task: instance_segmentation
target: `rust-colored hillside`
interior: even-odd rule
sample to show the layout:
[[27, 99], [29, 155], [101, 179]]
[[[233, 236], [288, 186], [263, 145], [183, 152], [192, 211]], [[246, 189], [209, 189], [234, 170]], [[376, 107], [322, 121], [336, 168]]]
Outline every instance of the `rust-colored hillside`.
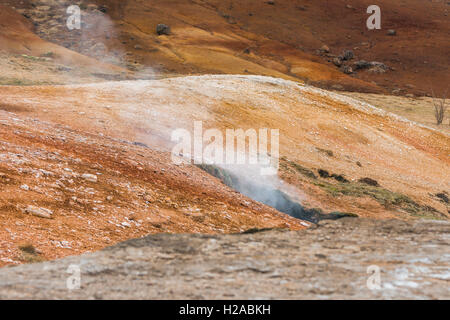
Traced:
[[[450, 57], [448, 4], [444, 1], [391, 1], [383, 0], [378, 2], [382, 13], [382, 29], [373, 31], [366, 29], [367, 7], [372, 3], [366, 0], [330, 1], [287, 0], [267, 1], [260, 0], [234, 1], [197, 0], [193, 1], [178, 0], [164, 1], [115, 0], [77, 1], [83, 11], [81, 30], [68, 30], [66, 25], [68, 1], [27, 0], [22, 2], [3, 0], [0, 3], [14, 7], [33, 21], [36, 33], [44, 39], [106, 62], [112, 62], [132, 70], [139, 71], [138, 76], [149, 75], [148, 67], [152, 67], [153, 75], [170, 74], [256, 74], [273, 76], [304, 81], [323, 87], [350, 90], [380, 92], [384, 90], [398, 94], [413, 93], [423, 95], [431, 93], [431, 88], [438, 93], [443, 93], [448, 86]], [[385, 64], [389, 69], [357, 70], [352, 74], [346, 74], [332, 63], [333, 58], [342, 54], [343, 50], [352, 50], [355, 57], [347, 63], [355, 69], [353, 63], [360, 60], [375, 61]], [[161, 23], [171, 26], [172, 35], [156, 35], [156, 26]], [[397, 31], [395, 36], [387, 35], [389, 28]], [[19, 45], [15, 48], [27, 53], [28, 48]], [[3, 25], [8, 24], [14, 28], [17, 24], [3, 20]], [[328, 53], [319, 50], [325, 45], [330, 49]], [[15, 40], [19, 44], [22, 36], [16, 33]], [[29, 48], [32, 53], [36, 52], [33, 48]]]

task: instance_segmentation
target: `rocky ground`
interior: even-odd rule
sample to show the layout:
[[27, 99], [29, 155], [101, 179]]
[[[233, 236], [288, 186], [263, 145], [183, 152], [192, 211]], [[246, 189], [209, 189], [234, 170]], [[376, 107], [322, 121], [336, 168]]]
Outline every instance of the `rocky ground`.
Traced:
[[[322, 221], [318, 226], [302, 231], [293, 232], [278, 230], [232, 235], [154, 235], [122, 243], [98, 252], [40, 264], [5, 268], [0, 271], [0, 298], [17, 299], [230, 299], [449, 299], [450, 259], [450, 226], [449, 222], [419, 221], [412, 223], [390, 220], [382, 221], [352, 218], [346, 218], [338, 221]], [[67, 282], [78, 266], [80, 271], [81, 287], [72, 291], [67, 288]], [[371, 285], [378, 282], [371, 282], [374, 270], [380, 270], [379, 289]]]
[[[268, 77], [224, 76], [181, 77], [162, 80], [109, 82], [98, 84], [63, 86], [1, 87], [0, 124], [0, 226], [0, 265], [15, 264], [58, 258], [100, 249], [122, 241], [155, 233], [220, 233], [241, 232], [251, 228], [274, 227], [301, 229], [309, 225], [243, 196], [192, 164], [177, 166], [170, 160], [170, 133], [177, 128], [191, 130], [195, 120], [201, 119], [205, 128], [264, 128], [280, 128], [280, 169], [278, 178], [254, 181], [255, 188], [265, 183], [288, 194], [306, 208], [320, 208], [324, 213], [339, 212], [355, 214], [361, 217], [382, 218], [447, 220], [449, 213], [448, 192], [448, 136], [444, 133], [430, 129], [349, 98], [288, 81]], [[38, 255], [28, 255], [25, 249], [31, 245]], [[246, 178], [246, 172], [240, 171], [239, 175]]]
[[309, 225], [241, 195], [195, 166], [172, 164], [169, 153], [155, 151], [130, 141], [107, 138], [99, 134], [88, 134], [65, 127], [0, 111], [0, 266], [53, 259], [100, 249], [118, 242], [152, 233], [220, 233], [241, 232], [251, 228], [282, 227], [298, 229]]

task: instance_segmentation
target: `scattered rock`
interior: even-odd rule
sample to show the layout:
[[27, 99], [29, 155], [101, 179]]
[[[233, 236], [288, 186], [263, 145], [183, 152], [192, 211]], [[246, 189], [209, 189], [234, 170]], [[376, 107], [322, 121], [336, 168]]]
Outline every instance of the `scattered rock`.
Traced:
[[53, 212], [50, 210], [45, 208], [41, 208], [30, 205], [25, 209], [25, 213], [33, 215], [39, 217], [44, 218], [51, 219], [52, 217]]
[[323, 178], [329, 178], [330, 176], [329, 172], [325, 170], [321, 169], [319, 169], [318, 172], [319, 176]]
[[156, 28], [156, 31], [158, 35], [170, 35], [171, 33], [171, 29], [168, 25], [162, 24], [158, 24]]
[[355, 70], [362, 69], [370, 68], [371, 67], [371, 63], [367, 61], [363, 60], [358, 60], [360, 61], [356, 61], [353, 65], [355, 69]]
[[364, 60], [361, 60], [354, 63], [353, 66], [355, 70], [364, 69], [369, 69], [370, 72], [377, 73], [383, 73], [390, 69], [388, 66], [383, 63], [375, 61], [369, 62], [368, 62]]
[[146, 202], [151, 203], [155, 202], [156, 200], [153, 196], [149, 194], [145, 194], [143, 197], [143, 198]]
[[329, 47], [327, 45], [323, 45], [320, 49], [321, 52], [325, 53], [329, 53], [330, 51]]
[[442, 201], [447, 204], [449, 204], [449, 199], [448, 195], [444, 192], [440, 193], [437, 193], [436, 196], [437, 197]]
[[49, 6], [37, 6], [36, 9], [38, 11], [48, 11], [52, 8]]
[[378, 73], [385, 73], [388, 69], [389, 71], [389, 67], [383, 63], [375, 61], [374, 61], [370, 63], [371, 65], [371, 69], [370, 67], [369, 72]]
[[327, 170], [319, 169], [318, 172], [320, 176], [320, 177], [325, 178], [333, 178], [338, 181], [341, 182], [345, 183], [350, 182], [342, 175], [334, 174], [330, 174]]
[[347, 66], [343, 66], [342, 68], [342, 72], [346, 74], [352, 74], [353, 72], [353, 68], [349, 66], [345, 65]]
[[343, 55], [342, 53], [343, 60], [347, 60], [347, 61], [352, 59], [354, 58], [354, 54], [352, 50], [344, 50]]
[[372, 186], [374, 186], [378, 187], [379, 185], [379, 184], [376, 180], [366, 177], [364, 178], [362, 178], [358, 180], [358, 182]]
[[397, 34], [396, 30], [392, 29], [390, 29], [387, 31], [387, 35], [391, 36], [395, 36]]
[[339, 91], [343, 91], [344, 89], [345, 88], [341, 85], [339, 84], [336, 84], [332, 85], [331, 89], [334, 90]]
[[27, 191], [31, 190], [30, 189], [28, 185], [24, 184], [20, 186], [21, 189]]
[[339, 57], [335, 57], [332, 61], [334, 65], [338, 67], [342, 66], [342, 59]]
[[92, 182], [97, 182], [98, 179], [96, 175], [86, 173], [81, 176], [81, 177], [86, 180]]
[[99, 11], [103, 13], [107, 13], [108, 11], [108, 7], [105, 5], [101, 5], [98, 9]]
[[349, 182], [343, 175], [333, 174], [332, 173], [331, 177], [340, 182], [347, 183]]
[[318, 152], [326, 154], [329, 157], [333, 157], [334, 155], [333, 151], [327, 149], [319, 148], [316, 147], [316, 149]]

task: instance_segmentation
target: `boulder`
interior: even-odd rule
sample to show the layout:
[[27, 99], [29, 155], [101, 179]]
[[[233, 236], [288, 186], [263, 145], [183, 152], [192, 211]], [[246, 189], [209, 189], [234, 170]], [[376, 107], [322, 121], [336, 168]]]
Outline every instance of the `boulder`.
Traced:
[[344, 50], [344, 52], [342, 54], [343, 60], [350, 60], [354, 58], [354, 54], [352, 50]]
[[329, 53], [330, 51], [329, 47], [327, 45], [323, 45], [320, 49], [321, 52], [325, 53]]
[[362, 178], [358, 180], [358, 182], [372, 186], [376, 186], [375, 187], [379, 186], [379, 184], [376, 180], [366, 177], [364, 178]]
[[171, 33], [171, 29], [168, 25], [162, 24], [158, 24], [156, 28], [156, 31], [158, 35], [170, 35]]
[[358, 60], [360, 61], [356, 61], [353, 65], [355, 69], [356, 70], [361, 69], [365, 69], [371, 67], [371, 63], [367, 61], [363, 60]]
[[352, 67], [346, 65], [342, 67], [342, 72], [346, 74], [352, 74], [353, 72], [353, 71]]
[[334, 65], [338, 67], [342, 66], [342, 59], [339, 57], [337, 57], [332, 60], [332, 61]]

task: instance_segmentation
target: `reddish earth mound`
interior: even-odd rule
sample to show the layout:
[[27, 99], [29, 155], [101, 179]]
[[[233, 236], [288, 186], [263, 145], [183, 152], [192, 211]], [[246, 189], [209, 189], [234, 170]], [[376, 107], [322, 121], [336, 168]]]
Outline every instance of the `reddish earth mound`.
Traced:
[[289, 189], [307, 208], [320, 207], [327, 213], [335, 211], [355, 213], [364, 217], [413, 219], [420, 218], [445, 219], [449, 217], [449, 206], [436, 195], [450, 188], [450, 170], [448, 157], [450, 145], [448, 135], [421, 126], [363, 103], [335, 94], [285, 80], [256, 76], [221, 76], [181, 77], [162, 80], [111, 82], [99, 84], [70, 86], [16, 87], [0, 87], [5, 109], [69, 126], [80, 130], [143, 143], [170, 151], [173, 144], [170, 140], [172, 130], [182, 128], [192, 131], [195, 120], [202, 120], [204, 129], [215, 128], [223, 132], [228, 128], [258, 129], [267, 128], [280, 129], [280, 177], [294, 187]]

